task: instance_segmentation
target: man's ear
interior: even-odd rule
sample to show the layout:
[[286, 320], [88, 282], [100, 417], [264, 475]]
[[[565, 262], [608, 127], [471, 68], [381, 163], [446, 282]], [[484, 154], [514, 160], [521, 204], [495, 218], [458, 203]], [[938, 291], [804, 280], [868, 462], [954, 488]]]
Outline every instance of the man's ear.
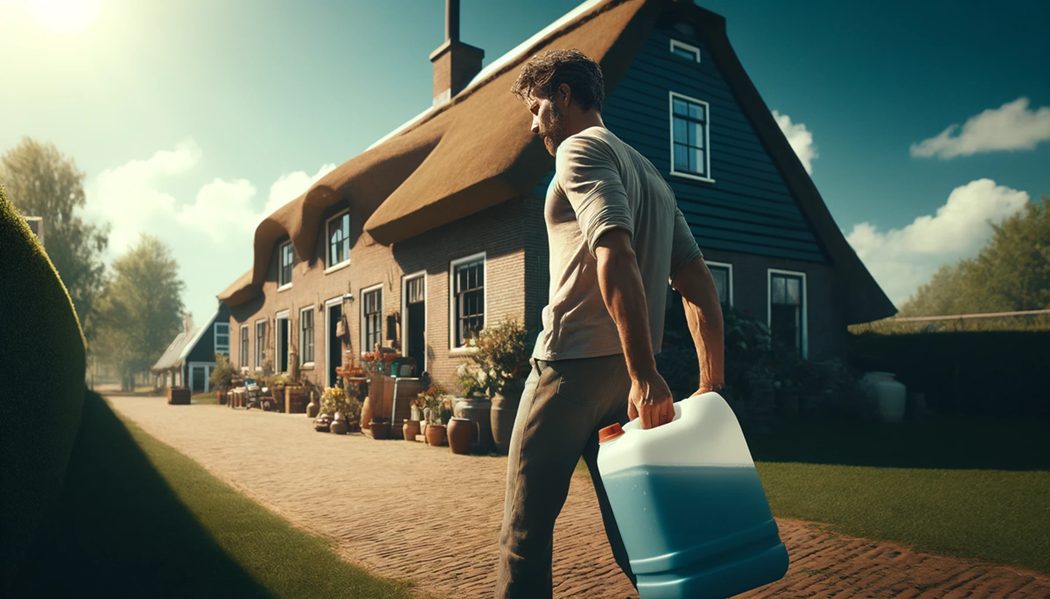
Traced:
[[557, 93], [557, 103], [563, 108], [567, 108], [572, 102], [572, 88], [566, 83], [562, 83], [558, 86]]

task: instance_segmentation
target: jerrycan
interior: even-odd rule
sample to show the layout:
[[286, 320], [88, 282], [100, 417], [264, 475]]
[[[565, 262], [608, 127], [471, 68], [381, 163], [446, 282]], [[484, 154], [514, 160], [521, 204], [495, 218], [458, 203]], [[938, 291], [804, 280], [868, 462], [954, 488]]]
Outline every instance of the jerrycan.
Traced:
[[724, 598], [781, 579], [788, 568], [788, 557], [741, 429], [730, 407], [718, 393], [710, 392], [675, 403], [675, 418], [664, 426], [643, 430], [639, 418], [622, 427], [617, 424], [601, 429], [597, 463], [642, 599]]

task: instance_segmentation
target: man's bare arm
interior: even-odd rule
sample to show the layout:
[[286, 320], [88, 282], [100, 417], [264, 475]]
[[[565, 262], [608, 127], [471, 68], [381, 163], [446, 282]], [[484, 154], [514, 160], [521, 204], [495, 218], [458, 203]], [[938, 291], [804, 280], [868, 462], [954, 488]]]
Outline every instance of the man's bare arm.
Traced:
[[674, 272], [670, 280], [673, 288], [681, 294], [686, 317], [695, 346], [698, 359], [701, 382], [697, 393], [719, 388], [724, 385], [724, 341], [723, 316], [714, 281], [710, 272], [702, 258], [697, 258]]
[[603, 300], [617, 327], [632, 385], [629, 397], [628, 414], [630, 418], [641, 417], [643, 428], [650, 428], [670, 422], [675, 415], [670, 390], [656, 368], [648, 319], [648, 312], [644, 289], [636, 257], [627, 232], [621, 229], [613, 229], [601, 235], [596, 244], [597, 276]]

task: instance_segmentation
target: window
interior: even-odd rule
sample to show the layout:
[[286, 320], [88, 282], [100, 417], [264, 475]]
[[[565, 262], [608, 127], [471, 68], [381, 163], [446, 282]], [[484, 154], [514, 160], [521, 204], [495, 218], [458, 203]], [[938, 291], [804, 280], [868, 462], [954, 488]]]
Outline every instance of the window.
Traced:
[[674, 55], [697, 63], [701, 62], [700, 49], [697, 47], [674, 39], [670, 39], [670, 52]]
[[254, 362], [256, 369], [261, 369], [264, 361], [264, 352], [267, 320], [260, 320], [256, 322], [255, 329], [255, 362]]
[[804, 358], [807, 353], [806, 324], [806, 279], [804, 273], [788, 271], [769, 270], [769, 295], [768, 322], [774, 347], [790, 348], [799, 352]]
[[313, 306], [300, 310], [300, 330], [299, 343], [301, 364], [309, 364], [314, 362], [314, 315]]
[[214, 323], [214, 350], [216, 354], [220, 353], [229, 356], [229, 323]]
[[292, 281], [292, 268], [294, 261], [294, 255], [291, 241], [282, 244], [279, 249], [279, 255], [280, 265], [278, 277], [279, 288], [290, 286]]
[[331, 268], [349, 261], [350, 243], [349, 233], [350, 221], [349, 210], [332, 218], [327, 221], [327, 238], [328, 242], [327, 259], [327, 267]]
[[670, 97], [671, 129], [671, 174], [707, 181], [710, 181], [709, 124], [708, 103], [671, 92]]
[[238, 363], [241, 368], [245, 368], [249, 367], [249, 327], [245, 324], [240, 327], [239, 331], [240, 346], [239, 359]]
[[382, 286], [378, 285], [362, 291], [362, 310], [361, 317], [362, 351], [372, 351], [376, 345], [382, 343], [382, 324], [381, 320], [382, 312]]
[[485, 254], [483, 253], [451, 262], [453, 283], [450, 290], [452, 294], [452, 347], [462, 347], [468, 338], [473, 336], [484, 327], [485, 313], [484, 274], [485, 266]]
[[704, 260], [707, 266], [712, 275], [718, 295], [720, 303], [723, 307], [728, 307], [733, 305], [733, 291], [732, 286], [733, 280], [731, 264], [708, 261]]

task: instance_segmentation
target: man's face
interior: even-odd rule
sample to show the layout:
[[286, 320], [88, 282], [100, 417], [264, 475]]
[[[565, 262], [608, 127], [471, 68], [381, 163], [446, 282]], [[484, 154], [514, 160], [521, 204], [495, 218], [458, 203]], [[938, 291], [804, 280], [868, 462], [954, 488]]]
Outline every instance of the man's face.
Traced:
[[529, 109], [533, 115], [531, 130], [533, 134], [541, 137], [549, 154], [555, 156], [558, 147], [567, 136], [565, 132], [566, 129], [562, 112], [550, 98], [543, 97], [537, 86], [530, 92], [529, 103]]

